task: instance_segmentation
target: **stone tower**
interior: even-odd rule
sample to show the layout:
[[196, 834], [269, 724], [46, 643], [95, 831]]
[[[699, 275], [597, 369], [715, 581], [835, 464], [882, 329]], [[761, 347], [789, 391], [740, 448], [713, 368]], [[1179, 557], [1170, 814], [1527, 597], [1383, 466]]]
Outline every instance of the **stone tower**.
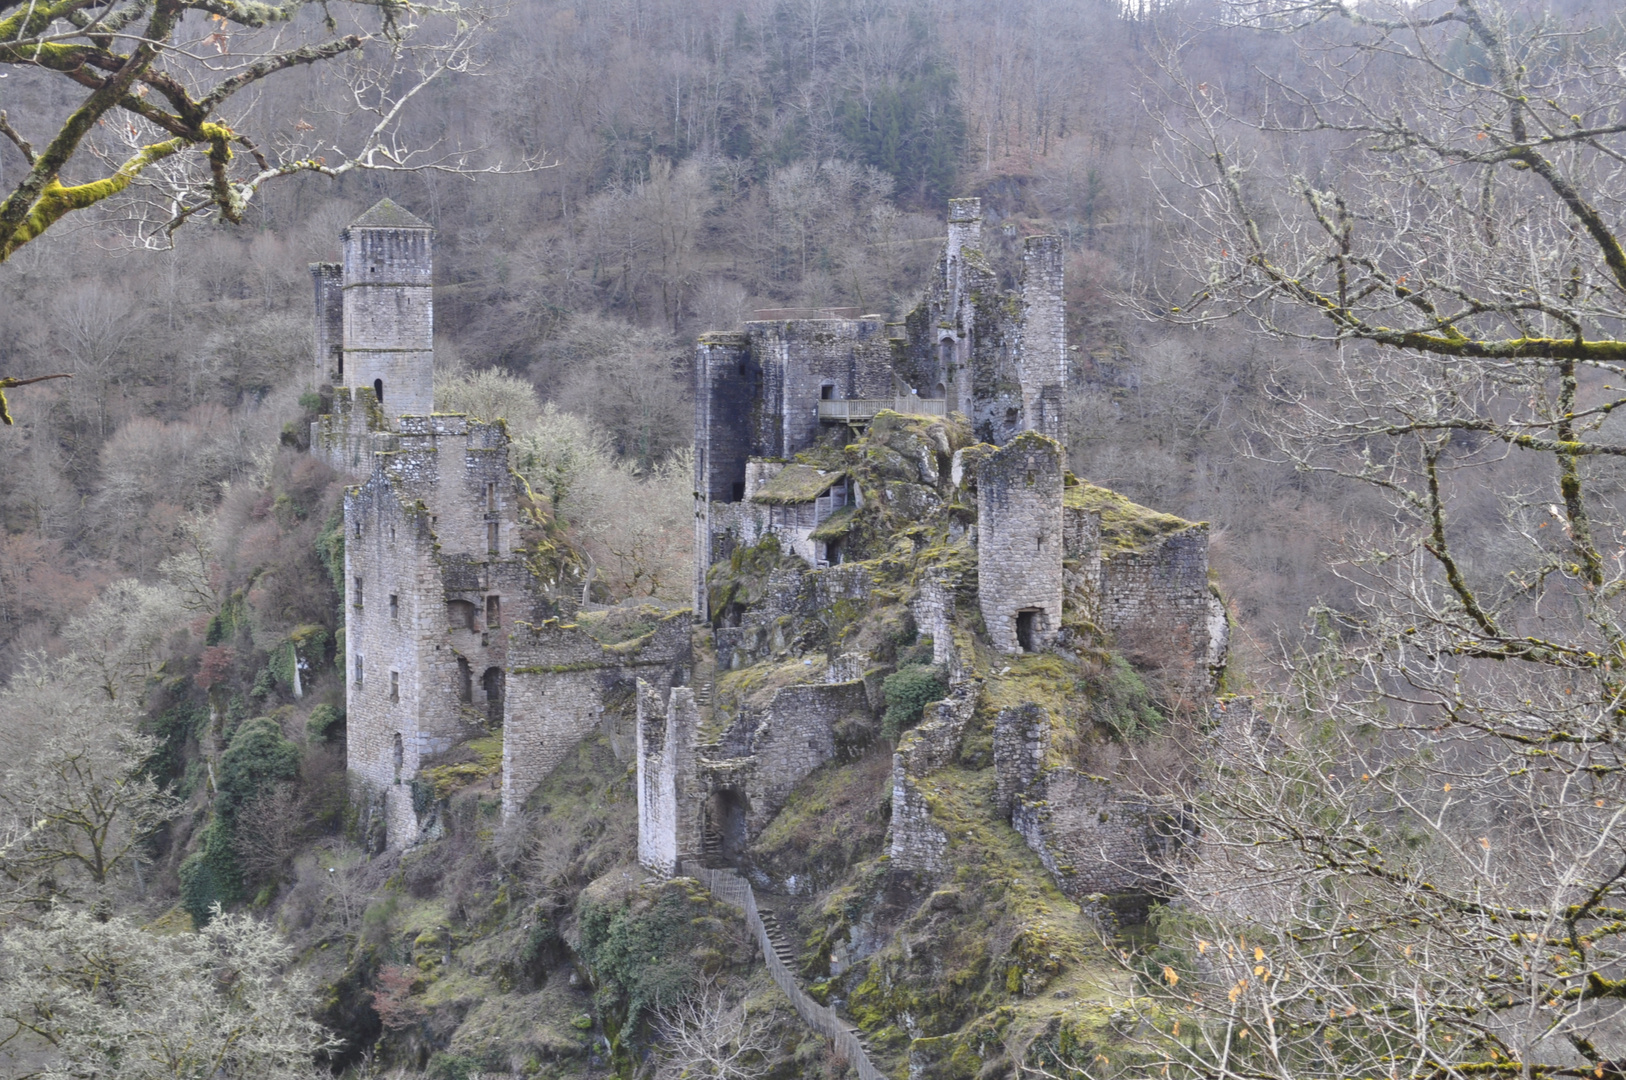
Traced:
[[[343, 374], [337, 384], [355, 390], [372, 390], [386, 417], [430, 414], [433, 410], [432, 227], [388, 199], [381, 200], [342, 232], [342, 354], [337, 363]], [[318, 296], [323, 286], [319, 275]]]
[[1061, 624], [1063, 592], [1063, 451], [1058, 441], [1029, 430], [976, 462], [977, 506], [978, 596], [989, 639], [997, 650], [1009, 653], [1035, 651], [1052, 641]]

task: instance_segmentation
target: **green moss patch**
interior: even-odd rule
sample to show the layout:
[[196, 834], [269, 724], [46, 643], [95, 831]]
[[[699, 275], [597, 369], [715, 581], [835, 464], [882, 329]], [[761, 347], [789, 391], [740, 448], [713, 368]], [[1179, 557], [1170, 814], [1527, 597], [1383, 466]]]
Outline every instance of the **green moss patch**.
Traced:
[[810, 502], [826, 492], [830, 487], [843, 477], [840, 471], [826, 471], [804, 464], [790, 464], [785, 466], [761, 488], [751, 496], [751, 501], [771, 505], [789, 505]]
[[1104, 554], [1144, 551], [1170, 535], [1193, 526], [1193, 522], [1138, 505], [1119, 493], [1069, 477], [1071, 481], [1064, 489], [1063, 501], [1065, 507], [1099, 513], [1101, 520], [1101, 545]]

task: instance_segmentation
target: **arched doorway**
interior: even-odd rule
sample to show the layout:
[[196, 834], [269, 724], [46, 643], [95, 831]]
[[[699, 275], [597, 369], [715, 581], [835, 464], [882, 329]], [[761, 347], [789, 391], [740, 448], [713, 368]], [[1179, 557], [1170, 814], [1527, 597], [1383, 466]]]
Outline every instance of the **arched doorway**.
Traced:
[[378, 404], [382, 405], [384, 401], [384, 386], [382, 378], [374, 380], [373, 385], [375, 392], [375, 396]]

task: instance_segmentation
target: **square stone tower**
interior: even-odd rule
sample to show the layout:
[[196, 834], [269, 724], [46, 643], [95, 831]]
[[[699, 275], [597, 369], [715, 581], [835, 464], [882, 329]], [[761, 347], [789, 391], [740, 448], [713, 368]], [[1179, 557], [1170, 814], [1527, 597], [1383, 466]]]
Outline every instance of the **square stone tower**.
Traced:
[[1004, 447], [987, 453], [976, 463], [977, 511], [978, 596], [989, 639], [997, 650], [1009, 653], [1036, 651], [1053, 640], [1061, 624], [1063, 593], [1063, 451], [1059, 442], [1030, 430], [1019, 435]]
[[433, 313], [432, 308], [433, 228], [389, 199], [382, 199], [343, 231], [342, 294], [342, 387], [371, 390], [387, 417], [429, 414], [433, 411]]

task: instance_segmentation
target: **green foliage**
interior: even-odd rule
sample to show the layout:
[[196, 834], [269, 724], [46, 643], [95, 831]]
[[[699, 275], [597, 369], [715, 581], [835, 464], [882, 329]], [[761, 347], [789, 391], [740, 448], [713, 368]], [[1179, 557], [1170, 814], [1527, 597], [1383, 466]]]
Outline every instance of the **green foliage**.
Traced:
[[234, 639], [247, 614], [247, 605], [243, 593], [239, 590], [228, 599], [211, 619], [206, 629], [205, 643], [208, 647], [228, 643]]
[[922, 664], [903, 666], [895, 673], [886, 677], [883, 683], [886, 708], [882, 723], [882, 736], [895, 742], [901, 734], [919, 722], [925, 705], [946, 697], [948, 689], [940, 669]]
[[952, 67], [933, 54], [928, 31], [921, 21], [912, 20], [918, 55], [924, 56], [917, 68], [862, 95], [852, 93], [837, 108], [841, 134], [856, 151], [859, 160], [894, 177], [900, 190], [930, 202], [952, 194], [958, 156], [965, 138], [965, 122], [957, 100], [957, 75]]
[[306, 723], [307, 741], [314, 743], [328, 742], [345, 723], [345, 711], [343, 707], [324, 704], [320, 704], [314, 707]]
[[300, 757], [299, 747], [284, 736], [279, 725], [267, 716], [246, 721], [236, 732], [221, 759], [216, 806], [217, 814], [233, 825], [240, 809], [274, 783], [295, 779], [298, 773]]
[[187, 769], [186, 749], [189, 741], [201, 731], [208, 720], [208, 710], [200, 705], [182, 700], [147, 721], [147, 730], [158, 740], [155, 749], [144, 765], [144, 773], [161, 786], [168, 786], [181, 780]]
[[1113, 653], [1105, 671], [1093, 681], [1091, 716], [1096, 722], [1109, 726], [1122, 738], [1129, 738], [1156, 730], [1164, 718], [1153, 705], [1150, 693], [1141, 678], [1121, 655]]
[[227, 906], [235, 903], [241, 898], [242, 878], [234, 847], [234, 831], [226, 820], [216, 815], [204, 829], [199, 849], [185, 859], [180, 866], [181, 906], [192, 918], [195, 926], [200, 928], [210, 923], [215, 905]]
[[594, 973], [601, 1009], [623, 1014], [629, 1031], [651, 1011], [680, 1000], [692, 987], [700, 973], [690, 955], [704, 943], [695, 908], [704, 898], [690, 895], [683, 882], [675, 881], [662, 885], [651, 902], [644, 897], [627, 906], [584, 902], [581, 915], [581, 953]]
[[345, 593], [344, 571], [345, 559], [345, 541], [342, 505], [337, 507], [316, 538], [315, 544], [317, 552], [328, 572], [335, 590], [341, 598]]

